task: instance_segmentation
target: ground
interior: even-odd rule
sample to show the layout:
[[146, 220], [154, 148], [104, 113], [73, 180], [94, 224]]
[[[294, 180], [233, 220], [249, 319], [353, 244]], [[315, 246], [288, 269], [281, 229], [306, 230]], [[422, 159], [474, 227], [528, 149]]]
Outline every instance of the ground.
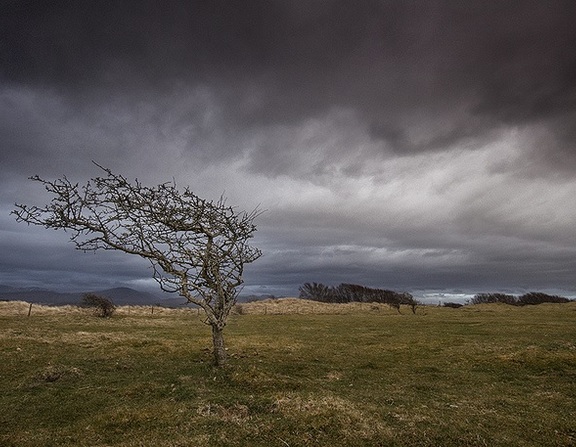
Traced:
[[33, 305], [30, 316], [27, 303], [0, 303], [0, 446], [37, 446], [328, 446], [570, 446], [576, 443], [576, 303], [519, 307], [500, 305], [467, 306], [460, 309], [421, 307], [414, 316], [407, 308], [399, 314], [386, 306], [321, 304], [292, 299], [243, 304], [231, 318], [226, 333], [231, 365], [223, 369], [212, 368], [210, 328], [201, 323], [197, 310], [123, 307], [110, 319], [97, 318], [88, 311], [71, 307], [49, 308]]

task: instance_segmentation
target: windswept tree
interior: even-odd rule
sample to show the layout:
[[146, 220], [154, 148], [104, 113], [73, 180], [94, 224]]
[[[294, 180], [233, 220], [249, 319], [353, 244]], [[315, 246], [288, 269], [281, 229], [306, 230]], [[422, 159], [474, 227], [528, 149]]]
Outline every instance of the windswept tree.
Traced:
[[516, 296], [508, 294], [500, 293], [479, 293], [474, 296], [471, 301], [471, 304], [481, 304], [502, 303], [512, 305], [517, 305], [518, 303]]
[[17, 204], [13, 213], [18, 221], [70, 232], [77, 249], [85, 251], [104, 250], [117, 250], [148, 259], [153, 268], [153, 277], [164, 291], [177, 293], [192, 303], [202, 308], [205, 314], [205, 323], [211, 326], [215, 365], [222, 366], [227, 358], [223, 335], [228, 316], [237, 299], [243, 280], [244, 265], [253, 262], [261, 256], [260, 250], [247, 244], [257, 229], [253, 222], [260, 213], [258, 209], [248, 212], [237, 212], [235, 208], [227, 205], [223, 197], [216, 202], [200, 198], [187, 188], [180, 192], [173, 182], [152, 187], [144, 186], [137, 180], [132, 182], [97, 164], [106, 175], [92, 179], [82, 186], [71, 182], [65, 177], [50, 182], [35, 176], [30, 179], [41, 183], [53, 197], [48, 205], [41, 207]]

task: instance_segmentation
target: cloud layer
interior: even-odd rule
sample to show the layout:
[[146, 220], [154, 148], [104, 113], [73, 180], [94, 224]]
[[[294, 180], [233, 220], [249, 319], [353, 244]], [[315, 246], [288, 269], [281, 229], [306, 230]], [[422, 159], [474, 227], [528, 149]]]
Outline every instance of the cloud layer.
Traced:
[[353, 4], [343, 1], [153, 2], [53, 1], [41, 6], [31, 0], [9, 1], [0, 19], [0, 134], [2, 145], [0, 156], [1, 283], [73, 285], [81, 277], [90, 282], [142, 283], [151, 273], [141, 263], [105, 253], [82, 258], [60, 235], [14, 224], [8, 214], [14, 202], [41, 203], [47, 198], [25, 178], [35, 173], [50, 179], [64, 175], [82, 182], [97, 174], [91, 159], [150, 184], [173, 179], [192, 188], [201, 196], [216, 197], [225, 192], [231, 202], [249, 210], [259, 204], [268, 211], [260, 219], [257, 240], [265, 255], [247, 270], [248, 290], [293, 295], [303, 281], [354, 282], [372, 286], [409, 289], [574, 289], [576, 193], [576, 60], [572, 54], [576, 44], [576, 4], [571, 1], [405, 1], [364, 1]]

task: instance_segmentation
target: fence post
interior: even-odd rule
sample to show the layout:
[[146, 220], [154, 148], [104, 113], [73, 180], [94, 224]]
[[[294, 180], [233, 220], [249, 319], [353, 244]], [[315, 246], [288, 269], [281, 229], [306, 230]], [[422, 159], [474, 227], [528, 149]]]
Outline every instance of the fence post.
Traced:
[[33, 304], [34, 303], [30, 303], [29, 306], [28, 315], [26, 316], [30, 317]]

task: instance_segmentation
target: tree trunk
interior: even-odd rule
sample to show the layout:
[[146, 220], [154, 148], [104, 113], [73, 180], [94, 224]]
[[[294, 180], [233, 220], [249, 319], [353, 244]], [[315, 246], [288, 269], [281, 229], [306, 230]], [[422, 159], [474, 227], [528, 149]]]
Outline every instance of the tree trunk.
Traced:
[[220, 367], [225, 365], [227, 361], [227, 353], [225, 349], [223, 334], [223, 328], [221, 328], [216, 325], [212, 325], [213, 350], [214, 356], [215, 366]]

